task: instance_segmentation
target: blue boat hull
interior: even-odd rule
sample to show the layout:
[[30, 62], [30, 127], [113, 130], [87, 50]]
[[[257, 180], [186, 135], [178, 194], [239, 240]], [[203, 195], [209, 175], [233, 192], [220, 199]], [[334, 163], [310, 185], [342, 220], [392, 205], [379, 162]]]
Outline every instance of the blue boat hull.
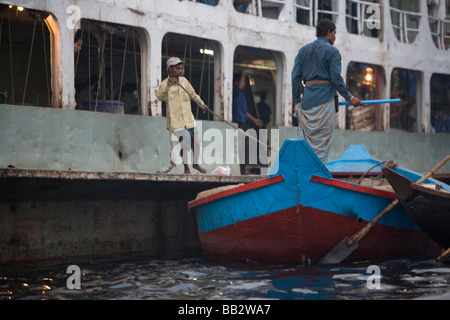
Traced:
[[[275, 168], [270, 177], [261, 181], [213, 194], [190, 202], [189, 207], [195, 209], [200, 239], [205, 256], [214, 260], [225, 261], [247, 259], [266, 262], [299, 263], [308, 258], [316, 262], [345, 237], [356, 232], [388, 205], [395, 197], [394, 193], [361, 186], [334, 179], [329, 171], [317, 157], [304, 140], [287, 140], [280, 151]], [[397, 206], [388, 214], [378, 221], [377, 225], [360, 243], [360, 247], [348, 258], [353, 259], [373, 259], [413, 257], [435, 254], [439, 249], [417, 227], [401, 206]]]

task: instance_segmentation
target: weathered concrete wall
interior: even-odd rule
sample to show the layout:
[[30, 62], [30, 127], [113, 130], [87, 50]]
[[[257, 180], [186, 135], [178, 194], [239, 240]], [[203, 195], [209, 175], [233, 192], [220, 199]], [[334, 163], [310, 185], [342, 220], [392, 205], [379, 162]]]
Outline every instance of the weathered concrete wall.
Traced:
[[0, 169], [0, 263], [9, 262], [22, 262], [83, 256], [94, 256], [123, 253], [142, 253], [161, 258], [177, 258], [201, 255], [196, 223], [195, 212], [188, 212], [188, 202], [194, 200], [199, 192], [225, 185], [254, 182], [262, 178], [255, 176], [226, 176], [170, 174], [117, 173], [47, 170]]
[[[171, 145], [169, 132], [166, 128], [166, 119], [162, 117], [155, 117], [132, 115], [124, 115], [66, 109], [41, 108], [18, 106], [0, 105], [0, 125], [2, 132], [0, 139], [0, 168], [6, 168], [11, 165], [19, 169], [40, 169], [84, 171], [95, 172], [132, 172], [153, 173], [166, 170], [170, 163], [170, 157]], [[216, 133], [220, 132], [225, 137], [226, 129], [235, 130], [231, 126], [221, 122], [198, 122], [198, 126], [204, 132], [214, 128]], [[208, 172], [214, 170], [219, 164], [214, 163], [203, 165]], [[229, 166], [234, 174], [238, 174], [239, 167], [237, 161]], [[174, 174], [183, 172], [183, 165], [179, 165], [170, 172]], [[224, 142], [224, 150], [216, 150], [224, 160], [223, 154], [226, 150]], [[215, 140], [203, 142], [203, 147], [207, 147]], [[194, 170], [190, 170], [194, 174], [198, 173]], [[231, 148], [228, 152], [234, 152]]]
[[[0, 125], [2, 132], [0, 139], [0, 168], [7, 168], [9, 164], [20, 169], [36, 169], [67, 170], [97, 172], [132, 172], [153, 173], [166, 170], [170, 162], [170, 140], [165, 118], [159, 117], [108, 114], [67, 109], [58, 109], [0, 105]], [[401, 166], [425, 173], [446, 156], [450, 151], [450, 140], [447, 134], [418, 134], [394, 131], [386, 132], [367, 132], [335, 129], [330, 159], [336, 159], [352, 144], [363, 144], [373, 157], [380, 160], [393, 160]], [[223, 122], [199, 122], [203, 132], [213, 129], [226, 138], [226, 130], [235, 130], [231, 126]], [[279, 131], [280, 147], [285, 139], [295, 139], [297, 135], [297, 127], [280, 127]], [[240, 174], [236, 160], [230, 166], [234, 175]], [[214, 137], [209, 141], [203, 136], [203, 148], [210, 146], [214, 141]], [[184, 172], [181, 164], [169, 172], [174, 174]], [[439, 172], [450, 173], [450, 164], [446, 164]], [[203, 165], [210, 172], [216, 168], [217, 164]], [[221, 160], [225, 162], [224, 154], [220, 154]], [[196, 170], [191, 170], [194, 175]]]
[[30, 201], [8, 202], [0, 202], [0, 263], [9, 262], [25, 262], [82, 256], [95, 256], [109, 254], [142, 252], [159, 257], [174, 258], [197, 256], [202, 254], [199, 242], [195, 217], [193, 213], [188, 214], [186, 204], [189, 199], [174, 199], [170, 201], [144, 200], [116, 201], [54, 201], [36, 202]]

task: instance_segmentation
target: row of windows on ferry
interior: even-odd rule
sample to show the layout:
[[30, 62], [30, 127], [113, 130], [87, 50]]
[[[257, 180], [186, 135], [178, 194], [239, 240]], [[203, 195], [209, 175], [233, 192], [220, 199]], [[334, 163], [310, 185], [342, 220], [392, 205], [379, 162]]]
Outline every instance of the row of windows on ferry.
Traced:
[[[141, 53], [140, 36], [136, 28], [115, 24], [82, 19], [81, 26], [74, 38], [75, 96], [76, 108], [82, 110], [100, 111], [106, 101], [115, 101], [122, 105], [124, 114], [139, 114], [141, 109]], [[391, 77], [390, 98], [401, 98], [401, 103], [391, 104], [389, 110], [390, 128], [383, 128], [383, 109], [378, 105], [360, 108], [346, 107], [346, 128], [351, 130], [380, 131], [391, 129], [418, 132], [421, 112], [420, 100], [421, 88], [426, 85], [430, 86], [431, 132], [450, 132], [450, 74], [433, 74], [429, 83], [422, 83], [421, 72], [412, 70], [397, 68], [388, 76], [381, 66], [350, 61], [347, 67], [346, 82], [353, 94], [365, 100], [382, 99], [387, 76]], [[0, 103], [18, 105], [51, 107], [50, 37], [44, 14], [38, 11], [14, 9], [0, 4], [0, 57], [3, 62], [0, 66], [0, 92]], [[234, 54], [234, 73], [246, 68], [246, 96], [250, 113], [264, 121], [266, 128], [276, 126], [276, 97], [278, 68], [272, 51], [242, 46], [238, 46]], [[214, 49], [220, 47], [211, 40], [169, 33], [163, 39], [162, 49], [163, 65], [170, 56], [179, 56], [185, 63], [185, 75], [208, 106], [213, 110], [221, 106], [214, 106]], [[212, 120], [210, 113], [199, 112], [198, 105], [192, 104], [194, 114], [198, 120]], [[162, 70], [162, 78], [167, 77], [166, 70]], [[292, 118], [294, 126], [297, 119]]]
[[[421, 6], [426, 4], [431, 35], [437, 48], [442, 49], [448, 49], [450, 45], [450, 0], [429, 0], [425, 1], [415, 0], [391, 0], [387, 1], [375, 0], [345, 0], [345, 15], [347, 31], [354, 34], [360, 34], [371, 37], [379, 37], [383, 26], [381, 11], [382, 2], [390, 6], [390, 19], [392, 23], [393, 32], [399, 41], [407, 43], [413, 43], [419, 32], [419, 26], [422, 19]], [[313, 26], [322, 18], [327, 18], [335, 22], [340, 13], [338, 7], [338, 1], [330, 0], [293, 0], [296, 23]], [[271, 19], [278, 19], [285, 8], [286, 0], [232, 0], [236, 11]], [[195, 1], [214, 6], [218, 4], [220, 0], [197, 0]]]

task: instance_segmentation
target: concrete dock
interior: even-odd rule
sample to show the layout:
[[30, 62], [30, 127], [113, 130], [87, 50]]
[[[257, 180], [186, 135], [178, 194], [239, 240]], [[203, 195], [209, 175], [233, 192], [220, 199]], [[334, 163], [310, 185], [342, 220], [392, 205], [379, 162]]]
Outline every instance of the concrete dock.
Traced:
[[198, 192], [225, 185], [253, 182], [263, 178], [259, 176], [232, 176], [124, 173], [9, 169], [0, 169], [0, 220], [0, 263], [14, 262], [18, 263], [85, 256], [95, 256], [107, 254], [144, 252], [155, 257], [178, 258], [201, 255], [195, 216], [192, 212], [188, 212], [187, 203], [195, 198]]

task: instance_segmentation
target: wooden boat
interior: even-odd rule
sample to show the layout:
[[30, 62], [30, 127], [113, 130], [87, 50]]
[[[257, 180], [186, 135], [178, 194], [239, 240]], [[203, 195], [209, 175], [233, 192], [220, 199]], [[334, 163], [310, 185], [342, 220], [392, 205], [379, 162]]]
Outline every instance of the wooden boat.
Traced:
[[442, 187], [443, 183], [435, 184], [419, 184], [396, 172], [388, 168], [382, 168], [383, 172], [386, 177], [394, 189], [402, 205], [415, 223], [424, 232], [439, 245], [445, 249], [450, 248], [450, 192]]
[[[325, 167], [304, 140], [285, 140], [269, 177], [260, 181], [223, 190], [212, 190], [201, 193], [187, 205], [195, 211], [201, 244], [205, 258], [218, 261], [249, 260], [270, 263], [301, 263], [309, 258], [312, 262], [318, 261], [346, 236], [359, 230], [396, 197], [394, 192], [358, 185], [334, 178], [329, 170]], [[370, 233], [360, 241], [358, 249], [349, 256], [348, 260], [420, 257], [438, 254], [441, 249], [419, 229], [401, 206], [397, 206], [380, 220]], [[379, 161], [374, 159], [365, 151], [364, 159], [353, 159], [347, 154], [340, 160], [341, 172], [350, 172], [357, 162], [360, 166], [360, 175]], [[407, 171], [411, 175], [415, 175], [420, 178], [420, 174]], [[331, 166], [339, 164], [332, 161]]]

